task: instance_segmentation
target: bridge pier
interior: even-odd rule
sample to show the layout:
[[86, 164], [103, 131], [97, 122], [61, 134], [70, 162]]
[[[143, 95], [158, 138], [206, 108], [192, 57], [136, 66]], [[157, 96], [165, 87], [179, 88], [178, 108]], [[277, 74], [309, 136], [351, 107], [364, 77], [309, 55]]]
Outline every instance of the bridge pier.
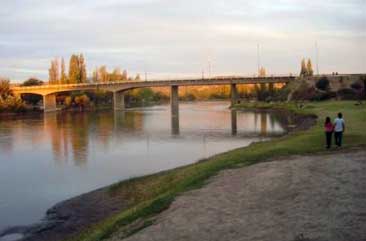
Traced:
[[179, 133], [179, 92], [178, 94], [179, 87], [177, 86], [171, 86], [171, 94], [170, 98], [171, 110], [171, 120], [172, 134], [174, 135], [178, 135]]
[[125, 110], [125, 101], [124, 97], [125, 97], [124, 93], [121, 91], [119, 92], [113, 92], [113, 106], [114, 110]]
[[237, 135], [237, 111], [235, 110], [231, 110], [231, 126], [232, 134], [233, 136]]
[[43, 108], [44, 112], [48, 112], [55, 111], [57, 110], [56, 103], [56, 94], [49, 94], [47, 95], [43, 95]]
[[237, 105], [238, 98], [238, 94], [236, 84], [231, 84], [231, 106], [235, 105], [236, 103]]

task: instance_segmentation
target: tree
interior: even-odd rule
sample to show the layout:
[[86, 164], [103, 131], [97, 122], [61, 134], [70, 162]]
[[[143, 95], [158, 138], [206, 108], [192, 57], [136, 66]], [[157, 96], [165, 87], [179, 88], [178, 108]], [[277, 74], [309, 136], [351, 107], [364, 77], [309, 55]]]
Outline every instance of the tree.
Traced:
[[49, 84], [58, 84], [59, 82], [59, 65], [57, 57], [56, 59], [55, 59], [51, 61], [51, 65], [49, 71]]
[[107, 69], [108, 68], [104, 65], [100, 67], [98, 71], [99, 79], [102, 82], [108, 82], [109, 80], [109, 75]]
[[314, 71], [313, 70], [312, 66], [311, 59], [308, 59], [308, 60], [306, 68], [307, 76], [313, 76]]
[[122, 76], [122, 80], [126, 81], [127, 79], [128, 81], [128, 75], [127, 70], [123, 70]]
[[43, 81], [36, 78], [29, 78], [29, 79], [23, 82], [24, 83], [20, 85], [22, 86], [32, 86], [43, 85], [44, 83]]
[[0, 79], [0, 98], [4, 99], [8, 98], [8, 97], [13, 95], [13, 94], [10, 88], [10, 81], [8, 79], [2, 78], [4, 79]]
[[73, 54], [70, 59], [69, 68], [69, 83], [73, 84], [78, 83], [80, 83], [81, 75], [80, 77], [79, 59], [77, 55]]
[[110, 81], [121, 81], [122, 79], [122, 74], [120, 68], [115, 68], [111, 74], [110, 75]]
[[258, 76], [261, 77], [265, 77], [266, 75], [266, 71], [264, 67], [261, 67], [259, 70]]
[[86, 83], [87, 81], [87, 76], [85, 60], [83, 54], [80, 54], [78, 63], [79, 61], [79, 66], [80, 76], [79, 83]]
[[66, 107], [71, 107], [72, 103], [72, 97], [71, 96], [67, 96], [64, 100], [64, 103]]
[[93, 72], [93, 77], [92, 78], [93, 82], [98, 82], [99, 80], [98, 67], [96, 67], [96, 68]]
[[68, 80], [66, 74], [65, 65], [64, 58], [62, 58], [61, 61], [61, 74], [60, 83], [63, 84], [67, 84]]
[[315, 85], [317, 86], [315, 87], [321, 90], [326, 91], [329, 89], [329, 79], [328, 81], [327, 77], [323, 76], [325, 77], [323, 77], [317, 81]]
[[302, 59], [301, 64], [301, 66], [300, 77], [304, 77], [307, 76], [308, 71], [307, 70], [305, 59]]
[[141, 79], [140, 74], [137, 74], [135, 78], [135, 81], [140, 81]]
[[74, 98], [75, 104], [79, 106], [80, 110], [83, 110], [88, 104], [89, 106], [90, 101], [89, 97], [87, 95], [83, 94], [84, 95], [77, 96]]

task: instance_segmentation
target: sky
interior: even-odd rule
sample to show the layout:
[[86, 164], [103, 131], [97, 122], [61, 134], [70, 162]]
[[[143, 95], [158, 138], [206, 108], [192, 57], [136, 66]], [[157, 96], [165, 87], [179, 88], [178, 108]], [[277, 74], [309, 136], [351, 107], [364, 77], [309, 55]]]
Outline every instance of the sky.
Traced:
[[[240, 75], [251, 76], [257, 73], [258, 63], [266, 68], [268, 75], [277, 75], [298, 74], [301, 58], [311, 58], [315, 69], [318, 62], [320, 73], [366, 73], [366, 0], [192, 0], [51, 0], [1, 0], [0, 17], [0, 76], [7, 77], [16, 82], [23, 81], [30, 77], [36, 77], [47, 80], [50, 61], [54, 58], [64, 57], [67, 63], [72, 53], [83, 53], [86, 59], [89, 75], [98, 66], [105, 65], [111, 70], [116, 67], [127, 69], [131, 75], [147, 73], [148, 78], [168, 78], [201, 76], [203, 71], [206, 77], [210, 71], [212, 76], [231, 75]], [[316, 59], [316, 42], [318, 47], [318, 61]], [[259, 45], [259, 61], [257, 51]]]

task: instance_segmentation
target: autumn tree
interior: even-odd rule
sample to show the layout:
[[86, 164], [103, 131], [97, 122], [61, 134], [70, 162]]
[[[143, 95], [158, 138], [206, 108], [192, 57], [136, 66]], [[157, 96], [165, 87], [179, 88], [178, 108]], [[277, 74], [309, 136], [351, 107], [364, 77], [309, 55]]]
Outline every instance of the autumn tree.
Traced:
[[98, 82], [99, 80], [98, 67], [95, 67], [97, 68], [93, 71], [93, 75], [92, 78], [93, 82]]
[[110, 75], [110, 81], [121, 81], [122, 79], [122, 74], [120, 68], [115, 68], [111, 74]]
[[80, 78], [79, 82], [82, 83], [86, 83], [87, 81], [87, 76], [85, 60], [83, 54], [80, 54], [79, 57], [78, 61], [79, 63]]
[[122, 74], [122, 80], [126, 81], [127, 79], [128, 81], [128, 75], [127, 70], [124, 70]]
[[302, 59], [301, 64], [300, 77], [304, 77], [313, 76], [314, 72], [312, 66], [311, 59], [308, 59], [307, 63], [305, 59]]
[[262, 66], [259, 70], [258, 76], [261, 77], [265, 77], [266, 75], [266, 69], [263, 67]]
[[73, 84], [81, 82], [80, 81], [80, 72], [79, 63], [79, 59], [77, 55], [73, 54], [70, 59], [69, 68], [69, 83]]
[[61, 61], [61, 72], [60, 83], [63, 84], [67, 84], [68, 80], [66, 74], [65, 65], [64, 58], [62, 58]]
[[5, 99], [9, 96], [13, 95], [12, 94], [12, 92], [10, 88], [10, 82], [9, 80], [4, 78], [0, 78], [0, 98]]
[[109, 75], [107, 69], [108, 68], [104, 65], [100, 67], [98, 71], [99, 79], [102, 82], [108, 82], [109, 80]]
[[59, 63], [57, 58], [51, 61], [51, 65], [49, 69], [49, 84], [58, 84], [60, 79], [59, 76]]
[[307, 66], [306, 65], [307, 69], [306, 67], [307, 72], [307, 76], [313, 76], [314, 70], [313, 72], [312, 64], [310, 59], [308, 59]]

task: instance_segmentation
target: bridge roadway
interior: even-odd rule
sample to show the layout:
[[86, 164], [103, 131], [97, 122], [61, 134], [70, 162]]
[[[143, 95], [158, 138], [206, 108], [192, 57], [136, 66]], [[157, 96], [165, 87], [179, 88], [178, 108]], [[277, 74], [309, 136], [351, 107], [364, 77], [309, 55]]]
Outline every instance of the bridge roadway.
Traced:
[[171, 103], [172, 115], [178, 115], [178, 92], [179, 86], [193, 86], [216, 85], [231, 85], [231, 103], [237, 103], [237, 91], [236, 84], [252, 84], [287, 83], [296, 78], [295, 77], [289, 76], [274, 76], [272, 77], [218, 77], [206, 79], [203, 78], [199, 79], [188, 79], [166, 80], [136, 81], [105, 82], [99, 83], [68, 84], [54, 85], [26, 86], [15, 86], [11, 87], [13, 93], [20, 96], [23, 94], [34, 94], [43, 96], [44, 112], [57, 110], [56, 105], [56, 94], [64, 92], [87, 90], [89, 91], [96, 90], [101, 90], [113, 92], [113, 103], [114, 109], [119, 110], [125, 109], [124, 96], [125, 91], [137, 88], [154, 87], [171, 87]]

